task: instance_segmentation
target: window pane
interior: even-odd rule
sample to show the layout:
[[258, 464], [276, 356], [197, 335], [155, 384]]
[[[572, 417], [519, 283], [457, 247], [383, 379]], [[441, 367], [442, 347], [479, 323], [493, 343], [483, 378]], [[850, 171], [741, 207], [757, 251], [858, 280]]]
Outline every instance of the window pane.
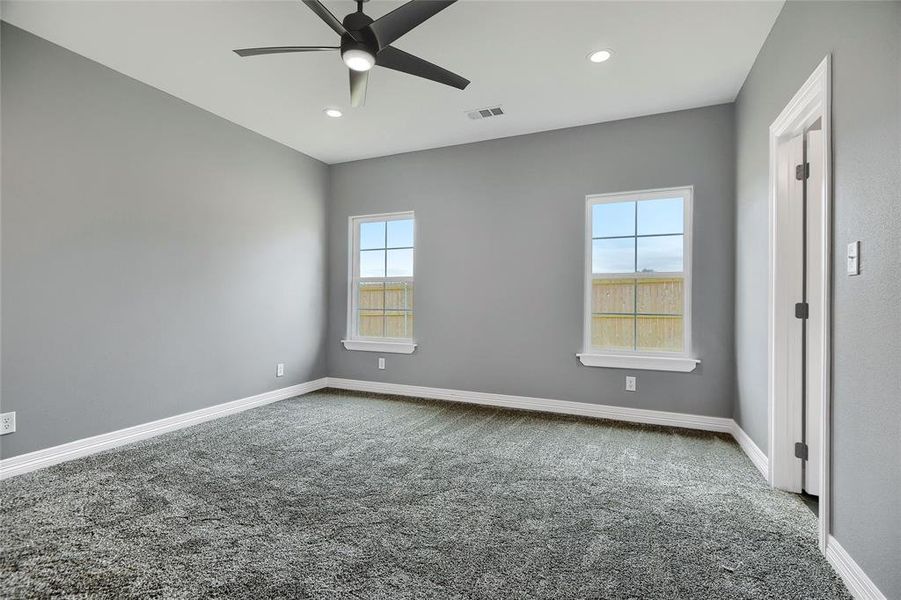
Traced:
[[413, 283], [395, 282], [386, 283], [385, 298], [385, 308], [390, 309], [412, 310], [413, 306]]
[[630, 315], [592, 315], [591, 346], [598, 348], [620, 350], [634, 350], [634, 325], [635, 317]]
[[635, 244], [635, 238], [618, 238], [610, 239], [592, 240], [592, 273], [633, 273], [635, 266], [634, 260]]
[[675, 278], [660, 278], [642, 279], [638, 281], [637, 290], [638, 312], [646, 314], [656, 314], [679, 315], [683, 314], [683, 280], [680, 276]]
[[594, 278], [592, 286], [592, 313], [634, 313], [635, 280], [627, 279], [612, 279]]
[[387, 222], [387, 246], [392, 248], [407, 247], [414, 247], [414, 222], [411, 218], [404, 220], [396, 220]]
[[635, 234], [635, 202], [621, 202], [617, 203], [605, 203], [592, 205], [592, 237], [630, 236]]
[[384, 312], [380, 310], [360, 310], [358, 313], [358, 334], [363, 337], [384, 337], [384, 333], [385, 321]]
[[386, 327], [387, 331], [386, 336], [396, 338], [407, 338], [412, 337], [412, 313], [407, 311], [386, 311]]
[[638, 272], [681, 272], [683, 268], [683, 235], [638, 238], [638, 259], [637, 268]]
[[377, 249], [385, 247], [385, 222], [364, 222], [360, 224], [360, 249]]
[[385, 250], [360, 251], [360, 277], [385, 277]]
[[679, 352], [683, 351], [683, 316], [666, 316], [660, 317], [638, 316], [637, 321], [638, 340], [637, 349], [641, 351], [658, 351]]
[[369, 283], [361, 282], [359, 285], [358, 300], [357, 307], [361, 310], [380, 310], [384, 308], [385, 304], [385, 284], [381, 283]]
[[404, 249], [400, 250], [387, 250], [387, 276], [392, 277], [413, 277], [413, 249]]
[[672, 199], [666, 199], [642, 201], [638, 203], [638, 235], [667, 234], [679, 234], [684, 232], [683, 215], [683, 201], [680, 197]]

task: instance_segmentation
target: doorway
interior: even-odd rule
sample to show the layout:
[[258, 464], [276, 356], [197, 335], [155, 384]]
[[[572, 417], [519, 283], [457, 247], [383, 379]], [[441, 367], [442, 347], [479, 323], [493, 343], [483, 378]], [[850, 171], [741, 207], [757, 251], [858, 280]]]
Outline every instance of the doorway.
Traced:
[[769, 481], [774, 487], [816, 498], [820, 535], [820, 547], [824, 552], [828, 533], [829, 470], [830, 320], [831, 194], [830, 167], [830, 60], [827, 56], [770, 127], [770, 168], [769, 305], [768, 341], [769, 357], [769, 444], [768, 449]]

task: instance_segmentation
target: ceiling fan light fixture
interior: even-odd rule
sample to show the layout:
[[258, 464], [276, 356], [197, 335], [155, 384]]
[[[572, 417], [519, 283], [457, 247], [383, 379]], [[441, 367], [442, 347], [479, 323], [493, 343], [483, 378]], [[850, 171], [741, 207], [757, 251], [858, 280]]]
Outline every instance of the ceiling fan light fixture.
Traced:
[[323, 111], [325, 115], [331, 118], [339, 118], [343, 115], [342, 111], [336, 108], [325, 108]]
[[587, 58], [590, 62], [595, 63], [600, 63], [605, 62], [611, 58], [613, 54], [612, 50], [606, 49], [601, 49], [603, 50], [594, 51], [589, 54]]
[[[349, 69], [350, 107], [357, 108], [364, 105], [369, 77], [367, 72], [377, 65], [382, 67], [463, 90], [469, 85], [470, 81], [446, 69], [391, 46], [391, 44], [458, 0], [410, 0], [375, 20], [363, 12], [363, 3], [368, 0], [356, 0], [357, 10], [339, 19], [319, 0], [302, 0], [303, 4], [312, 10], [320, 20], [340, 37], [340, 46], [274, 46], [234, 49], [237, 55], [243, 57], [291, 53], [301, 53], [340, 50], [341, 59]], [[322, 111], [330, 118], [342, 117], [340, 110], [327, 107]]]
[[375, 57], [370, 53], [361, 49], [353, 48], [343, 51], [342, 58], [347, 67], [355, 71], [368, 71], [375, 65]]

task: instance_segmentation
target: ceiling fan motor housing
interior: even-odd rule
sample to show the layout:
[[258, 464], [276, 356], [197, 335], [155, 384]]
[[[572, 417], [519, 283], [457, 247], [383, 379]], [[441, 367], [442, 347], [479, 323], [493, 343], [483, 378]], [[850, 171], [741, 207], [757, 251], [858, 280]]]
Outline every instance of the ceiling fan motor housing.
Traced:
[[443, 68], [392, 46], [393, 42], [458, 0], [410, 0], [375, 20], [363, 13], [363, 3], [368, 0], [357, 0], [357, 11], [347, 15], [341, 21], [319, 0], [302, 0], [321, 20], [340, 36], [340, 46], [278, 46], [238, 49], [233, 51], [241, 57], [275, 54], [340, 50], [342, 60], [349, 70], [349, 79], [352, 107], [362, 106], [365, 101], [369, 70], [376, 66], [408, 74], [463, 90], [470, 84], [469, 80]]
[[355, 12], [347, 15], [343, 20], [343, 24], [348, 33], [341, 35], [341, 53], [342, 55], [349, 50], [360, 50], [366, 52], [375, 57], [380, 49], [378, 41], [374, 33], [369, 27], [373, 19], [361, 12]]

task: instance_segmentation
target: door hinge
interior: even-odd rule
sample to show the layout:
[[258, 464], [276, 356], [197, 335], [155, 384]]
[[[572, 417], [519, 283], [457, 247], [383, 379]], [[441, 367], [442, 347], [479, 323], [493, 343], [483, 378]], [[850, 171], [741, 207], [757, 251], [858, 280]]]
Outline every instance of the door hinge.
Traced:
[[795, 175], [797, 180], [804, 180], [809, 178], [810, 168], [809, 162], [804, 162], [806, 163], [796, 165]]
[[795, 442], [794, 449], [795, 457], [805, 461], [808, 460], [808, 447], [806, 443], [802, 442]]
[[809, 315], [809, 304], [806, 302], [800, 302], [795, 304], [795, 318], [800, 319], [808, 319]]

